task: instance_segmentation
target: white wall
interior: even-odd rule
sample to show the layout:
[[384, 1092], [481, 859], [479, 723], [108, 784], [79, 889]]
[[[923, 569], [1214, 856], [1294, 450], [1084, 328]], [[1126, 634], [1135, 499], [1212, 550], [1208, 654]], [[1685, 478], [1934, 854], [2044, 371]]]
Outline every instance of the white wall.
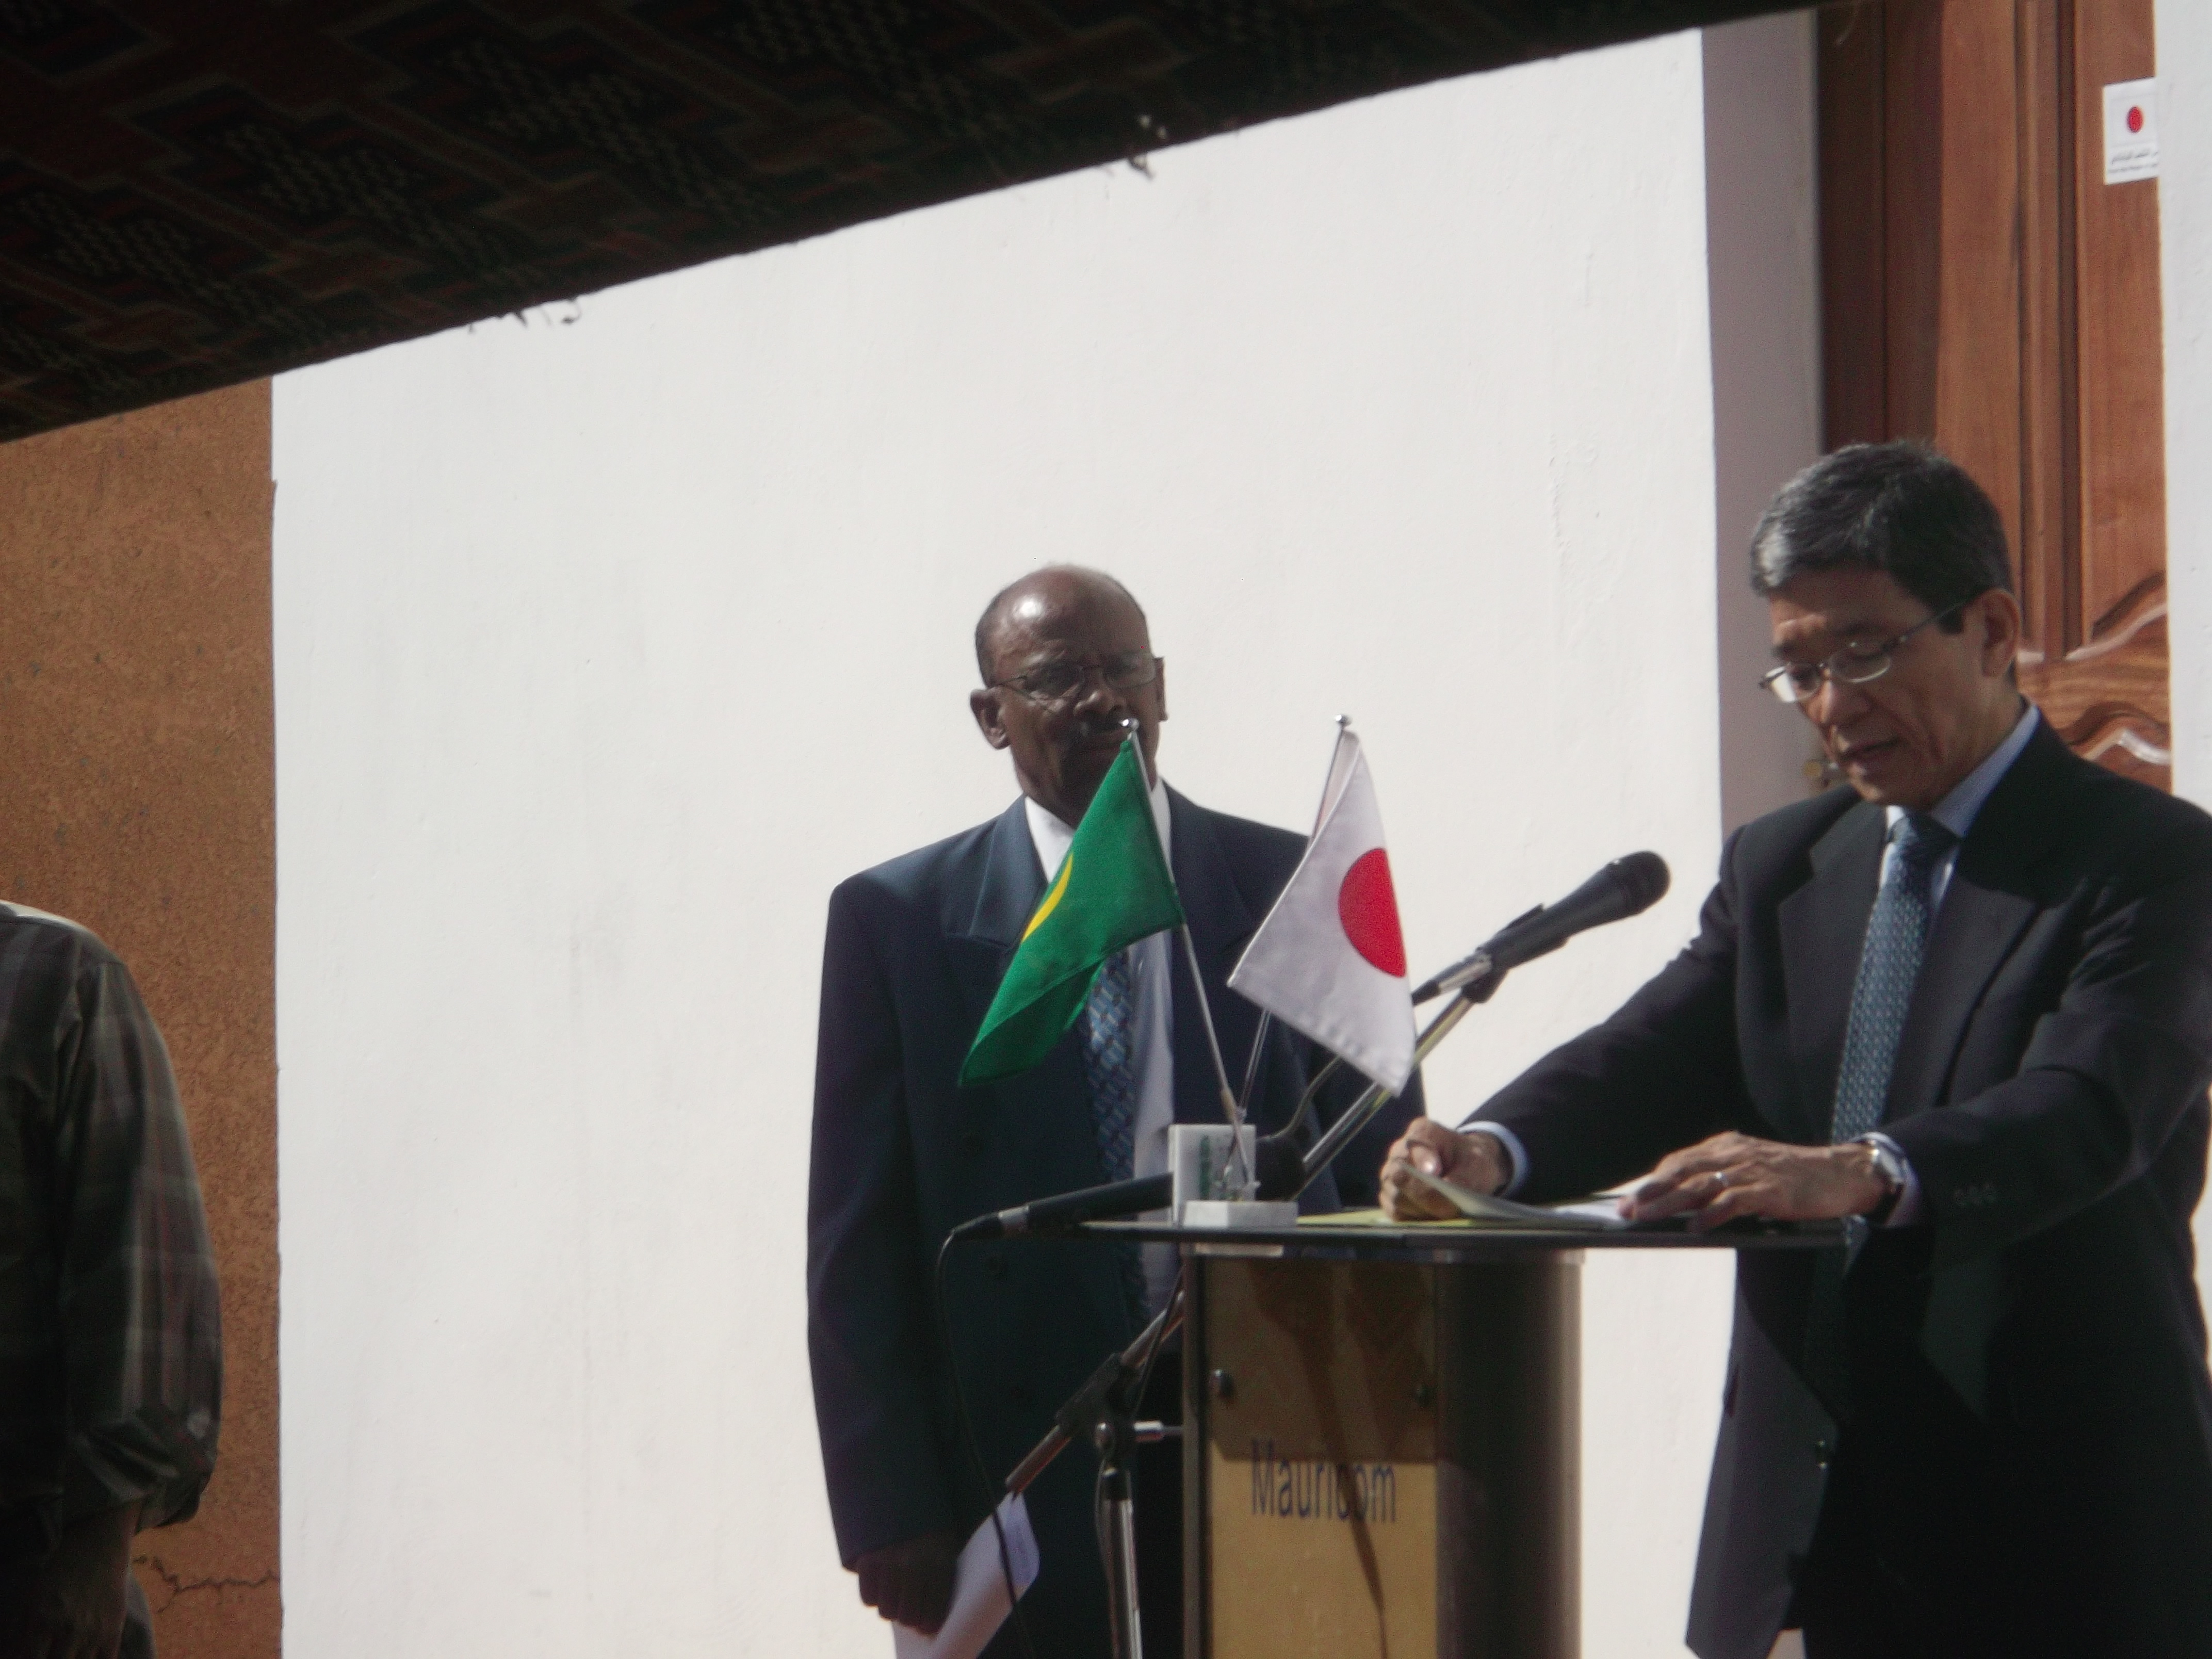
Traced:
[[2203, 463], [2212, 453], [2212, 11], [2191, 0], [2161, 0], [2156, 8], [2161, 170], [2159, 184], [2164, 325], [2168, 547], [2175, 780], [2178, 792], [2200, 802], [2212, 801], [2212, 472]]
[[1723, 825], [1731, 829], [1809, 793], [1804, 768], [1820, 750], [1808, 720], [1756, 687], [1772, 659], [1767, 608], [1747, 584], [1750, 532], [1777, 489], [1821, 453], [1822, 402], [1814, 13], [1806, 11], [1768, 16], [1704, 32], [1703, 48], [1718, 592], [1718, 728]]
[[[882, 1653], [884, 1638], [836, 1565], [821, 1492], [800, 1328], [803, 1189], [820, 918], [837, 878], [996, 811], [1012, 784], [966, 716], [971, 618], [998, 583], [1052, 558], [1110, 568], [1145, 599], [1171, 676], [1164, 769], [1206, 803], [1289, 824], [1308, 820], [1338, 711], [1357, 715], [1378, 779], [1416, 963], [1437, 963], [1621, 851], [1655, 847], [1677, 872], [1663, 906], [1524, 972], [1432, 1067], [1433, 1100], [1453, 1114], [1615, 1002], [1687, 936], [1718, 847], [1714, 477], [1699, 41], [1691, 35], [1407, 93], [1155, 156], [1154, 176], [1095, 171], [591, 297], [574, 324], [489, 325], [284, 377], [276, 403], [286, 1643], [292, 1656]], [[1587, 1279], [1586, 1650], [1595, 1656], [1677, 1654], [1725, 1339], [1726, 1261], [1592, 1262]]]
[[[2156, 16], [2161, 172], [2159, 186], [2161, 242], [2168, 528], [2169, 629], [2175, 789], [2201, 805], [2212, 805], [2212, 469], [2206, 465], [2212, 453], [2212, 10], [2197, 0], [2158, 0]], [[2212, 1201], [2197, 1215], [2200, 1261], [2212, 1259]]]

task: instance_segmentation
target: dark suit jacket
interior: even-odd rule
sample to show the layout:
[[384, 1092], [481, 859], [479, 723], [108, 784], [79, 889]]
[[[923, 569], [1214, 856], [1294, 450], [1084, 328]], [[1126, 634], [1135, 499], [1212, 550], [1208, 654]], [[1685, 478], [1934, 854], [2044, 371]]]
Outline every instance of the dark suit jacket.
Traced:
[[[2079, 1652], [2212, 1654], [2212, 1405], [2190, 1224], [2204, 1180], [2212, 1058], [2212, 821], [2196, 808], [2078, 760], [2044, 725], [1996, 787], [1965, 841], [1929, 940], [1897, 1056], [1885, 1124], [1922, 1182], [1927, 1224], [1878, 1231], [1847, 1278], [1849, 1394], [1822, 1401], [1803, 1381], [1810, 1256], [1747, 1254], [1740, 1258], [1736, 1327], [1693, 1598], [1689, 1642], [1705, 1659], [1762, 1659], [1782, 1621], [1820, 1510], [1838, 1429], [1898, 1462], [1897, 1573], [1909, 1580], [1966, 1534], [1996, 1533], [1993, 1571], [2052, 1629], [2078, 1619], [2096, 1633]], [[1512, 1126], [1528, 1152], [1533, 1197], [1584, 1193], [1632, 1177], [1674, 1150], [1727, 1128], [1798, 1144], [1826, 1140], [1856, 963], [1878, 882], [1884, 814], [1841, 789], [1761, 818], [1732, 836], [1694, 943], [1607, 1022], [1544, 1059], [1478, 1114]]]
[[[997, 1085], [960, 1090], [956, 1074], [1044, 884], [1020, 800], [995, 820], [850, 878], [832, 894], [825, 952], [810, 1187], [808, 1277], [810, 1355], [833, 1516], [843, 1559], [943, 1527], [965, 1532], [983, 1516], [987, 1499], [960, 1449], [947, 1364], [933, 1318], [930, 1268], [949, 1229], [972, 1216], [1104, 1181], [1074, 1032], [1035, 1070]], [[956, 1360], [994, 1481], [1048, 1428], [1051, 1414], [1113, 1349], [1133, 1337], [1114, 1262], [1094, 1244], [1016, 1242], [963, 1247], [951, 1256], [946, 1297]], [[1240, 1083], [1258, 1012], [1224, 981], [1303, 853], [1300, 836], [1201, 809], [1170, 790], [1172, 865], [1232, 1080]], [[1090, 1522], [1090, 1459], [1071, 1452], [1032, 1490], [1030, 1504], [1045, 1558], [1044, 1577], [1024, 1606], [1046, 1619], [1062, 1589], [1104, 1613]], [[1221, 1115], [1194, 992], [1181, 951], [1174, 951], [1174, 1094], [1177, 1121], [1212, 1124]], [[1277, 1025], [1254, 1115], [1264, 1132], [1283, 1126], [1310, 1077], [1316, 1050]], [[1382, 1152], [1419, 1109], [1418, 1083], [1355, 1140], [1334, 1167], [1346, 1201], [1371, 1203]], [[1338, 1189], [1325, 1178], [1305, 1194], [1308, 1207], [1334, 1208]], [[1364, 1080], [1348, 1077], [1322, 1103], [1329, 1118]]]

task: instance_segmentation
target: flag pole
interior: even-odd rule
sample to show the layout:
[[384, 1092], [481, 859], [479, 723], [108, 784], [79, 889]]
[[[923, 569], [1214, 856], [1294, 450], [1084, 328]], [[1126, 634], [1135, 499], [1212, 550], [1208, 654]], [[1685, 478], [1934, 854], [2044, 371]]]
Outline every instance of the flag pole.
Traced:
[[1249, 1113], [1259, 1076], [1266, 1042], [1273, 1021], [1273, 1015], [1263, 1008], [1257, 1023], [1242, 1088], [1237, 1097], [1240, 1111]]
[[[1230, 1159], [1226, 1170], [1232, 1188], [1240, 1190], [1251, 1178], [1243, 1152], [1241, 1135], [1243, 1116], [1228, 1077], [1194, 944], [1186, 921], [1175, 928], [1181, 942], [1193, 983], [1220, 1100], [1232, 1131]], [[1131, 744], [1136, 744], [1147, 790], [1157, 786], [1158, 779], [1139, 743], [1139, 727], [1133, 717], [1124, 717], [1121, 723]]]
[[1232, 1188], [1241, 1190], [1249, 1178], [1241, 1139], [1243, 1115], [1229, 1081], [1194, 943], [1187, 921], [1176, 927], [1193, 982], [1221, 1102], [1233, 1133], [1228, 1172]]
[[[1237, 1091], [1230, 1087], [1230, 1070], [1221, 1060], [1221, 1038], [1214, 1029], [1214, 1010], [1206, 998], [1206, 975], [1199, 972], [1199, 948], [1190, 939], [1190, 922], [1176, 922], [1175, 936], [1183, 942], [1183, 962], [1190, 965], [1190, 988], [1199, 994], [1199, 1024], [1206, 1027], [1206, 1053], [1214, 1063], [1214, 1087], [1221, 1091], [1221, 1109], [1230, 1120], [1230, 1186], [1241, 1188], [1253, 1177], [1243, 1156], [1243, 1112], [1237, 1104]], [[1131, 744], [1137, 740], [1137, 722], [1125, 717], [1121, 721]], [[1148, 763], [1143, 768], [1146, 788], [1159, 782]], [[1144, 750], [1140, 744], [1136, 755], [1144, 762]]]
[[[1258, 1021], [1238, 1103], [1241, 1112], [1249, 1113], [1260, 1073], [1265, 1043], [1275, 1018], [1271, 1011], [1262, 1008]], [[1320, 834], [1328, 801], [1328, 784], [1334, 779], [1336, 757], [1341, 750], [1344, 738], [1349, 732], [1353, 720], [1347, 714], [1336, 717], [1337, 739], [1328, 772], [1325, 775], [1323, 793], [1317, 805], [1314, 828], [1309, 837]]]

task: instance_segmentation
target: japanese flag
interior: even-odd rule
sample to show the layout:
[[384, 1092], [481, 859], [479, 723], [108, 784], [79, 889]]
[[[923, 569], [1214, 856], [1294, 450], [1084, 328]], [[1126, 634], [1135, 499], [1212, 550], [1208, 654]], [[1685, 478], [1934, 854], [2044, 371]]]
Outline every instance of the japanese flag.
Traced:
[[1230, 986], [1394, 1092], [1402, 1091], [1413, 1071], [1415, 1030], [1402, 934], [1380, 817], [1358, 739], [1346, 728], [1340, 732], [1315, 835], [1294, 873], [1230, 977]]

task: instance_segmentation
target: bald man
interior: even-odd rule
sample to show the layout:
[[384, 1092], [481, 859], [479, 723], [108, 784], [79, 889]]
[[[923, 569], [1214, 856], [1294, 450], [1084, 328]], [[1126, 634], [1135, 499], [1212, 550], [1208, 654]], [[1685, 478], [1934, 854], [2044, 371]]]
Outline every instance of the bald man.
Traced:
[[[1171, 1250], [1141, 1256], [1088, 1242], [970, 1245], [950, 1256], [941, 1328], [931, 1276], [939, 1244], [957, 1222], [1048, 1194], [1164, 1170], [1170, 1122], [1219, 1122], [1220, 1108], [1188, 966], [1163, 933], [1139, 943], [1103, 969], [1085, 1013], [1038, 1068], [1003, 1083], [961, 1090], [955, 1078], [1015, 945], [1133, 722], [1153, 781], [1152, 807], [1184, 906], [1226, 1060], [1239, 1075], [1257, 1033], [1258, 1011], [1226, 987], [1227, 974], [1298, 861], [1301, 836], [1200, 808], [1158, 781], [1156, 756], [1167, 710], [1165, 664], [1153, 653], [1144, 612], [1121, 584], [1098, 572], [1055, 566], [1027, 575], [991, 599], [975, 629], [981, 687], [969, 700], [984, 740], [1010, 756], [1021, 797], [995, 819], [853, 878], [832, 895], [825, 951], [810, 1188], [809, 1343], [828, 1486], [842, 1555], [869, 1606], [926, 1632], [944, 1618], [957, 1546], [988, 1510], [997, 1482], [1049, 1427], [1054, 1409], [1165, 1302], [1174, 1275]], [[1023, 1607], [1039, 1656], [1073, 1659], [1109, 1652], [1104, 1589], [1091, 1515], [1095, 1457], [1082, 1448], [1066, 1452], [1028, 1494], [1042, 1568]], [[1137, 1499], [1146, 1647], [1155, 1658], [1181, 1650], [1179, 1455], [1171, 1444], [1139, 1454]], [[1274, 1026], [1254, 1114], [1264, 1131], [1284, 1126], [1322, 1054]], [[1368, 1205], [1382, 1152], [1419, 1109], [1418, 1086], [1366, 1130], [1337, 1165], [1356, 1186], [1341, 1200]], [[992, 1486], [987, 1489], [963, 1447], [952, 1391], [956, 1366]], [[1160, 1366], [1145, 1415], [1179, 1417], [1178, 1366]], [[1309, 1207], [1334, 1208], [1340, 1194], [1326, 1178], [1306, 1194]], [[1333, 1117], [1358, 1080], [1323, 1100]], [[1021, 1651], [1010, 1627], [989, 1652]]]

